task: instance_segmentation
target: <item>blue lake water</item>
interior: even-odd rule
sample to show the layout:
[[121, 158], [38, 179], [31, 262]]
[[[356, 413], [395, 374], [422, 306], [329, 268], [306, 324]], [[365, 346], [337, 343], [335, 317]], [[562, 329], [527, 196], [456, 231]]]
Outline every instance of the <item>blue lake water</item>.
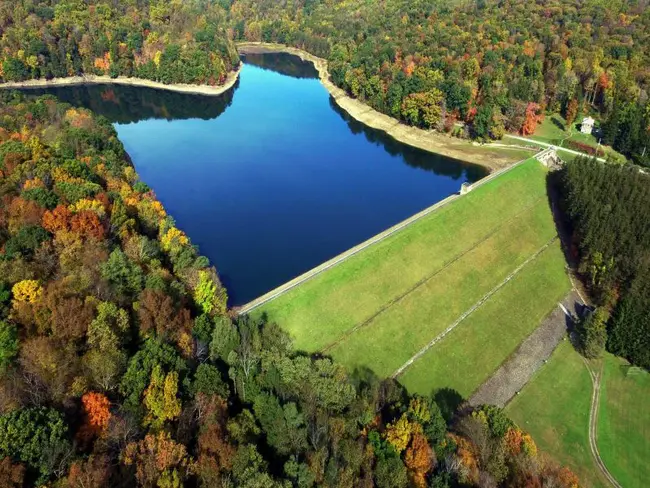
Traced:
[[413, 149], [356, 122], [336, 106], [311, 66], [290, 55], [248, 55], [235, 88], [220, 97], [204, 97], [131, 87], [109, 86], [68, 87], [46, 90], [68, 102], [89, 107], [111, 119], [142, 180], [150, 185], [179, 226], [214, 264], [227, 287], [231, 305], [241, 305], [453, 193], [457, 192], [464, 181], [474, 181], [486, 175], [484, 169]]

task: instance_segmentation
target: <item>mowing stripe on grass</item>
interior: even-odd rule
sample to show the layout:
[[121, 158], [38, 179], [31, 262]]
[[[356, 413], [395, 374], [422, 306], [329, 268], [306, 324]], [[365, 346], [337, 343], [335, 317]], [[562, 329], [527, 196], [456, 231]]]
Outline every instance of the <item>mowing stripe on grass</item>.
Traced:
[[476, 303], [466, 311], [453, 323], [433, 339], [391, 375], [393, 379], [400, 375], [410, 366], [450, 332], [484, 303], [500, 289], [504, 286], [528, 264], [536, 258], [546, 249], [558, 239], [557, 234], [549, 241], [519, 266], [499, 284], [485, 295]]
[[378, 317], [407, 296], [448, 268], [489, 239], [502, 229], [507, 224], [509, 224], [517, 218], [537, 205], [538, 203], [546, 197], [540, 197], [532, 203], [525, 207], [505, 221], [494, 227], [490, 231], [468, 248], [462, 251], [443, 264], [444, 265], [418, 281], [404, 292], [398, 295], [387, 302], [366, 319], [358, 323], [346, 331], [337, 339], [323, 348], [320, 352], [326, 352], [343, 342], [346, 338], [358, 330], [368, 325]]

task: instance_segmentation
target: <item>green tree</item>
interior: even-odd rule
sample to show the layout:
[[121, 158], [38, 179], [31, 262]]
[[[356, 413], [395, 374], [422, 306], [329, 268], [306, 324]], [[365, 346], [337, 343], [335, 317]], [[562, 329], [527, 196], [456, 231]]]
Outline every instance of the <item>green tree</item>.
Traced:
[[108, 261], [100, 266], [102, 277], [109, 282], [120, 296], [125, 297], [130, 295], [135, 296], [142, 290], [143, 284], [143, 276], [142, 269], [137, 265], [129, 260], [122, 250], [116, 248], [110, 255]]
[[274, 395], [263, 393], [255, 397], [254, 406], [254, 412], [263, 429], [266, 434], [268, 443], [281, 455], [286, 455], [300, 452], [306, 445], [307, 433], [303, 416], [299, 413], [295, 404], [291, 402], [281, 407], [279, 400]]
[[66, 424], [62, 416], [57, 410], [42, 408], [18, 409], [0, 417], [0, 457], [8, 456], [26, 464], [29, 469], [38, 473], [37, 483], [41, 484], [48, 480], [61, 459], [68, 454], [70, 446], [67, 436], [67, 429]]
[[588, 358], [597, 358], [601, 357], [606, 345], [607, 339], [607, 330], [606, 325], [609, 318], [609, 314], [606, 309], [600, 307], [588, 315], [581, 323], [579, 327], [580, 345], [583, 355]]
[[395, 454], [389, 456], [378, 458], [374, 473], [374, 478], [378, 488], [399, 488], [406, 487], [408, 484], [407, 470], [399, 456]]
[[2, 77], [7, 81], [21, 81], [27, 79], [29, 76], [29, 71], [27, 67], [23, 61], [14, 57], [10, 57], [5, 60], [2, 65]]
[[225, 313], [227, 306], [227, 296], [225, 290], [221, 285], [216, 277], [216, 273], [211, 273], [207, 270], [201, 270], [199, 273], [199, 281], [194, 292], [194, 297], [197, 304], [202, 311], [207, 314], [216, 313], [221, 314]]
[[0, 320], [0, 373], [4, 371], [12, 363], [18, 352], [19, 342], [18, 340], [16, 327], [12, 324]]
[[146, 340], [139, 351], [130, 359], [129, 364], [120, 384], [120, 391], [125, 398], [124, 404], [126, 408], [137, 413], [141, 408], [140, 403], [141, 397], [148, 385], [154, 368], [158, 365], [164, 371], [173, 371], [179, 373], [179, 380], [181, 384], [187, 369], [187, 365], [172, 347], [155, 339], [151, 338]]
[[219, 395], [220, 397], [225, 399], [229, 397], [230, 391], [228, 384], [223, 379], [221, 374], [217, 368], [209, 364], [203, 363], [198, 366], [195, 372], [194, 379], [192, 383], [191, 390], [192, 395], [195, 396], [201, 393], [207, 395]]

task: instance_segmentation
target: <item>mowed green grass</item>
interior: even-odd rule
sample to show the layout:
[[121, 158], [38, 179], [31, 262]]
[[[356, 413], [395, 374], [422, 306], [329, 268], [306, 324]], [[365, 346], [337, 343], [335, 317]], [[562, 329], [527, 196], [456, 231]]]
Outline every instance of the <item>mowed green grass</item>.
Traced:
[[[525, 163], [428, 215], [405, 229], [370, 247], [253, 311], [253, 315], [265, 314], [291, 334], [298, 349], [312, 352], [324, 349], [345, 337], [355, 327], [373, 317], [378, 311], [425, 279], [434, 275], [428, 282], [363, 328], [345, 338], [345, 342], [353, 339], [362, 346], [355, 351], [340, 344], [329, 351], [336, 356], [353, 360], [349, 365], [359, 364], [370, 365], [377, 356], [388, 355], [393, 352], [382, 353], [383, 348], [393, 341], [392, 333], [380, 332], [387, 320], [400, 333], [402, 342], [411, 340], [410, 351], [429, 341], [440, 327], [445, 328], [447, 318], [455, 319], [454, 313], [470, 306], [527, 257], [551, 237], [554, 231], [546, 196], [545, 169], [533, 159]], [[449, 307], [445, 296], [450, 287], [459, 288], [456, 304]], [[379, 365], [378, 370], [391, 373], [390, 368], [407, 355], [403, 354], [393, 362]], [[437, 303], [434, 310], [429, 306], [425, 315], [422, 307], [431, 301]], [[410, 328], [419, 333], [410, 340]], [[445, 276], [445, 286], [435, 286]], [[432, 317], [441, 325], [429, 324]], [[512, 226], [518, 224], [521, 235]], [[439, 292], [444, 297], [434, 299]]]
[[638, 488], [647, 487], [650, 479], [650, 465], [647, 458], [650, 453], [650, 415], [648, 408], [650, 401], [650, 373], [640, 372], [634, 375], [626, 375], [629, 364], [624, 360], [608, 354], [604, 360], [604, 368], [601, 386], [600, 407], [598, 421], [598, 445], [601, 457], [610, 472], [624, 488]]
[[560, 343], [547, 364], [542, 367], [519, 395], [514, 398], [506, 408], [508, 415], [523, 429], [530, 433], [541, 450], [552, 455], [555, 460], [568, 467], [578, 475], [585, 487], [604, 487], [608, 486], [601, 476], [591, 454], [588, 440], [589, 416], [592, 393], [592, 385], [589, 373], [580, 356], [567, 340]]
[[[341, 342], [327, 352], [352, 370], [357, 367], [369, 367], [380, 377], [390, 376], [401, 366], [434, 338], [457, 320], [460, 316], [500, 283], [554, 236], [556, 232], [545, 200], [540, 200], [532, 207], [516, 216], [487, 239], [481, 242], [453, 263], [439, 272], [431, 279], [404, 297], [370, 322], [352, 333]], [[497, 323], [491, 325], [496, 333]]]
[[565, 271], [565, 261], [560, 245], [556, 241], [485, 303], [415, 362], [399, 379], [411, 393], [426, 395], [439, 388], [453, 388], [467, 398], [516, 350], [518, 346], [562, 300], [572, 287]]

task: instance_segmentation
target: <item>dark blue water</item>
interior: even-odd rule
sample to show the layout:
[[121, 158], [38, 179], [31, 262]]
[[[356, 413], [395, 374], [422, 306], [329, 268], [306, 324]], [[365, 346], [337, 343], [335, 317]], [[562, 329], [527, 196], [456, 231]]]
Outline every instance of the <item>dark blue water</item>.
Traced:
[[70, 87], [53, 90], [62, 99], [90, 107], [116, 122], [115, 126], [143, 181], [152, 187], [170, 214], [217, 268], [229, 292], [231, 305], [243, 304], [460, 189], [461, 182], [477, 180], [485, 174], [482, 169], [406, 147], [383, 134], [356, 123], [338, 109], [316, 77], [312, 67], [289, 55], [249, 55], [236, 88], [219, 98], [183, 95], [131, 87]]

